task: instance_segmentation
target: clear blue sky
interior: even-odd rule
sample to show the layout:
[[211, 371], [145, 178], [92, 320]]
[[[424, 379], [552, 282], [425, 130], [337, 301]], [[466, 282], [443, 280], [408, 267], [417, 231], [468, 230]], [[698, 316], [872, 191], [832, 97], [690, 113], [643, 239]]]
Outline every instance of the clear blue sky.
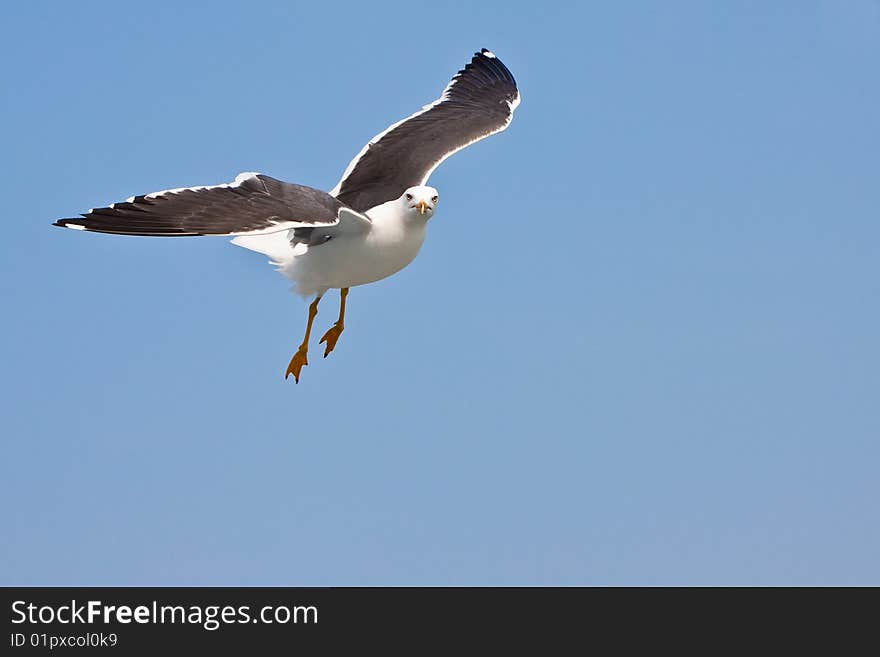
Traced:
[[[874, 0], [805, 2], [421, 3], [387, 3], [14, 3], [2, 24], [3, 286], [0, 584], [880, 584], [878, 513], [880, 445], [880, 4]], [[510, 129], [447, 160], [431, 180], [443, 197], [421, 255], [404, 273], [350, 293], [346, 332], [327, 361], [315, 351], [298, 387], [282, 376], [304, 328], [306, 306], [260, 256], [214, 238], [159, 240], [84, 234], [49, 227], [52, 220], [136, 194], [183, 185], [219, 183], [249, 169], [328, 190], [367, 138], [436, 97], [451, 76], [480, 46], [494, 49], [515, 74], [524, 98]], [[335, 319], [336, 298], [318, 315], [317, 335]]]

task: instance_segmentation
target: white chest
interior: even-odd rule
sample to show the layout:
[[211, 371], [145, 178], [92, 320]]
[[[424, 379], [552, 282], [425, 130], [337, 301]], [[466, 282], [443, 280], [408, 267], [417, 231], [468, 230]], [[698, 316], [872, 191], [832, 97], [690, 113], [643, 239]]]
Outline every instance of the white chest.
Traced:
[[388, 216], [375, 216], [370, 231], [360, 234], [342, 234], [334, 237], [326, 243], [312, 247], [303, 255], [295, 258], [291, 277], [297, 280], [300, 291], [321, 293], [321, 289], [351, 287], [376, 282], [401, 270], [415, 258], [424, 242], [427, 221], [410, 217]]

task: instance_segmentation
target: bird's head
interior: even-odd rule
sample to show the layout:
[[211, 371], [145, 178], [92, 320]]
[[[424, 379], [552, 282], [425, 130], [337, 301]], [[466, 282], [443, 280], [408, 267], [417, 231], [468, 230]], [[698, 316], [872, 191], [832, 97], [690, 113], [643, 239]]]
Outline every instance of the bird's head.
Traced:
[[427, 186], [413, 186], [406, 190], [400, 199], [410, 213], [414, 213], [422, 216], [426, 219], [431, 218], [439, 200], [439, 195], [435, 188]]

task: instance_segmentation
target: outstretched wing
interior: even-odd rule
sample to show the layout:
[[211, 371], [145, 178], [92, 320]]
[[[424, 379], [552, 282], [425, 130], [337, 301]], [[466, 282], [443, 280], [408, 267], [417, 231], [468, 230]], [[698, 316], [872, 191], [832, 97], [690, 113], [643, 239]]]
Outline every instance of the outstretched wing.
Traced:
[[61, 219], [52, 225], [75, 229], [117, 234], [147, 236], [246, 235], [258, 235], [307, 226], [331, 226], [339, 223], [341, 213], [348, 221], [354, 217], [368, 224], [368, 217], [353, 212], [337, 199], [320, 190], [283, 182], [262, 174], [242, 173], [232, 183], [212, 186], [173, 189], [132, 197], [125, 201], [102, 208], [93, 209], [77, 218]]
[[509, 124], [521, 98], [510, 70], [491, 52], [483, 49], [454, 77], [438, 99], [374, 137], [350, 163], [340, 181], [330, 193], [349, 206], [363, 212], [384, 202], [397, 198], [410, 186], [425, 184], [431, 174], [447, 157], [473, 143], [505, 129]]

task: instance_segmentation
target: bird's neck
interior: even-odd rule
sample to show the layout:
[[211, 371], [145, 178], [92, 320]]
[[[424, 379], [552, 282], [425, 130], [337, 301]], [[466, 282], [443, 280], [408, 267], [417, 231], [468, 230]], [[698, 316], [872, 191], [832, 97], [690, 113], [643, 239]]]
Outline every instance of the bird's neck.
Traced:
[[410, 212], [398, 201], [391, 201], [375, 207], [366, 213], [372, 222], [371, 236], [377, 243], [402, 245], [406, 244], [415, 245], [416, 251], [426, 236], [427, 217]]
[[424, 230], [428, 220], [428, 215], [421, 215], [408, 211], [406, 207], [401, 203], [399, 198], [382, 204], [371, 209], [365, 213], [375, 225], [389, 228], [394, 227], [409, 231], [410, 230]]

